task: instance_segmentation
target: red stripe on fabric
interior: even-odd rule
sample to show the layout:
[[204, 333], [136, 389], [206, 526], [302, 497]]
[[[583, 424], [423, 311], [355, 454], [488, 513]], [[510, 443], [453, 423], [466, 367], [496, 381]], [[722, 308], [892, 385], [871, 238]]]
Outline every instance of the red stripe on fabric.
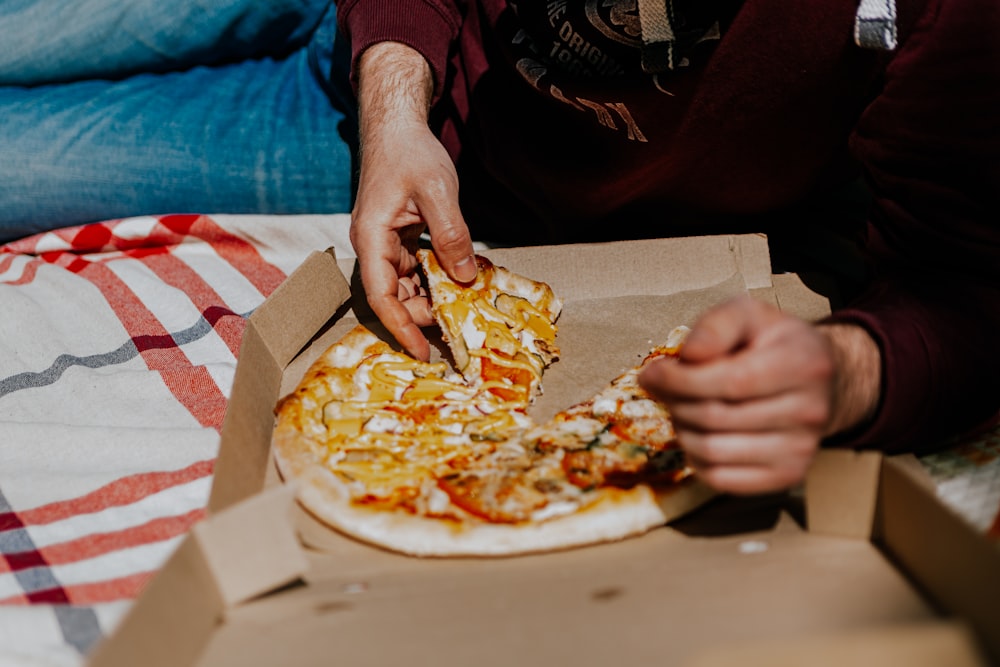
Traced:
[[85, 225], [62, 228], [40, 233], [14, 241], [0, 247], [0, 253], [8, 252], [18, 254], [33, 255], [38, 254], [39, 245], [48, 237], [55, 237], [66, 243], [70, 248], [59, 252], [70, 252], [78, 254], [84, 252], [97, 252], [106, 248], [106, 243], [101, 243], [110, 236], [109, 225], [113, 225], [121, 220], [111, 220]]
[[150, 571], [104, 581], [63, 587], [70, 603], [80, 605], [85, 605], [122, 600], [128, 600], [137, 598], [145, 586], [154, 575], [156, 571]]
[[[57, 263], [89, 280], [101, 291], [108, 303], [130, 335], [147, 366], [152, 370], [160, 371], [175, 397], [195, 418], [201, 425], [217, 429], [221, 426], [222, 418], [218, 413], [218, 403], [222, 393], [215, 383], [199, 381], [204, 378], [211, 379], [205, 368], [192, 368], [190, 361], [159, 321], [131, 289], [106, 266], [60, 252]], [[178, 373], [200, 378], [195, 382], [177, 382]]]
[[22, 594], [17, 594], [19, 595], [9, 596], [9, 597], [0, 599], [0, 606], [23, 605], [27, 605], [29, 602], [28, 598]]
[[[172, 341], [169, 333], [135, 293], [116, 275], [107, 266], [65, 253], [57, 253], [57, 257], [52, 257], [54, 263], [88, 280], [98, 288], [129, 334], [135, 339], [153, 335], [157, 341], [163, 342]], [[183, 351], [173, 343], [157, 347], [144, 347], [137, 345], [139, 351], [150, 370], [158, 370], [191, 365]], [[50, 259], [46, 253], [43, 258]]]
[[265, 260], [254, 245], [224, 229], [208, 216], [187, 216], [176, 215], [160, 217], [160, 224], [177, 233], [195, 236], [209, 243], [215, 252], [237, 270], [254, 285], [263, 296], [269, 296], [284, 280], [286, 276], [280, 269]]
[[[116, 250], [125, 253], [135, 250], [147, 248], [152, 249], [163, 249], [182, 244], [193, 238], [186, 234], [178, 234], [161, 225], [158, 218], [146, 218], [142, 223], [148, 225], [148, 230], [140, 235], [135, 234], [134, 223], [138, 218], [126, 218], [98, 223], [90, 226], [75, 228], [68, 239], [72, 246], [72, 252], [79, 254], [90, 254], [110, 250]], [[127, 226], [131, 235], [119, 236], [116, 231], [123, 226]], [[94, 230], [88, 229], [95, 226]]]
[[97, 252], [109, 246], [113, 235], [111, 227], [105, 223], [97, 223], [77, 228], [74, 232], [69, 242], [75, 252]]
[[54, 588], [28, 592], [25, 595], [29, 603], [36, 604], [63, 604], [69, 602], [69, 597], [67, 591], [62, 587], [56, 587]]
[[[25, 285], [30, 283], [35, 279], [38, 269], [44, 262], [37, 260], [31, 260], [25, 264], [19, 277], [12, 280], [6, 280], [2, 283], [13, 286]], [[5, 266], [2, 270], [6, 270]]]
[[218, 311], [223, 299], [203, 278], [188, 265], [164, 248], [129, 250], [129, 256], [141, 261], [165, 283], [176, 288], [186, 294], [199, 311], [204, 314], [211, 310], [216, 315], [216, 319], [210, 323], [230, 350], [234, 357], [238, 356], [239, 346], [245, 326], [245, 320], [231, 311], [225, 311], [231, 317], [223, 317]]
[[184, 405], [201, 426], [218, 430], [221, 428], [228, 400], [204, 366], [182, 369], [160, 371], [161, 377], [168, 388]]
[[35, 254], [35, 250], [38, 241], [41, 235], [35, 235], [8, 243], [0, 247], [0, 252], [19, 254]]
[[77, 562], [100, 556], [112, 552], [152, 543], [160, 542], [186, 533], [191, 527], [205, 516], [205, 509], [196, 509], [181, 515], [157, 518], [140, 525], [116, 531], [89, 535], [73, 540], [40, 548], [34, 551], [5, 554], [6, 560], [11, 571], [18, 571], [41, 566], [54, 566]]
[[[185, 235], [193, 235], [193, 227], [203, 218], [209, 217], [198, 214], [172, 214], [159, 217], [160, 224], [174, 233]], [[199, 236], [199, 238], [204, 238], [204, 236]]]
[[224, 229], [209, 216], [192, 214], [160, 216], [158, 222], [144, 238], [126, 238], [114, 236], [114, 229], [129, 219], [114, 221], [108, 225], [113, 235], [108, 242], [112, 248], [131, 254], [139, 248], [160, 248], [180, 245], [193, 239], [207, 243], [217, 255], [236, 269], [266, 297], [287, 277], [280, 269], [264, 259], [252, 243]]
[[[22, 596], [20, 595], [0, 601], [0, 603], [6, 603], [15, 600], [25, 603], [46, 602], [66, 602], [68, 599], [66, 594], [62, 587], [57, 587], [47, 590], [42, 598], [36, 600], [32, 595], [34, 594], [25, 592]], [[12, 528], [23, 529], [25, 525], [22, 519], [15, 513], [6, 513]], [[33, 566], [45, 566], [44, 560], [39, 554], [35, 553], [33, 559], [37, 564]], [[6, 554], [1, 554], [3, 557], [4, 562], [9, 565], [10, 561]]]
[[11, 596], [0, 600], [0, 605], [53, 604], [72, 604], [83, 605], [134, 599], [139, 595], [144, 587], [156, 572], [149, 571], [103, 581], [37, 591], [23, 595]]
[[19, 571], [39, 567], [47, 566], [48, 564], [40, 550], [33, 550], [33, 551], [9, 553], [4, 553], [4, 563], [0, 564], [0, 571], [6, 572]]
[[215, 460], [206, 460], [194, 463], [181, 470], [141, 473], [120, 478], [89, 493], [73, 499], [55, 502], [35, 508], [15, 513], [11, 512], [0, 514], [0, 531], [27, 525], [43, 525], [74, 516], [100, 511], [112, 507], [131, 504], [166, 489], [212, 475]]
[[[0, 515], [0, 521], [4, 521], [2, 525], [4, 530], [19, 529], [23, 529], [25, 525], [21, 518], [15, 513], [10, 512]], [[18, 604], [31, 602], [30, 598], [26, 595], [17, 595], [0, 600], [0, 604]], [[30, 552], [30, 557], [35, 566], [45, 565], [44, 560], [37, 552]], [[8, 554], [0, 553], [4, 567], [4, 572], [9, 571], [11, 562]], [[58, 588], [53, 590], [62, 591]]]

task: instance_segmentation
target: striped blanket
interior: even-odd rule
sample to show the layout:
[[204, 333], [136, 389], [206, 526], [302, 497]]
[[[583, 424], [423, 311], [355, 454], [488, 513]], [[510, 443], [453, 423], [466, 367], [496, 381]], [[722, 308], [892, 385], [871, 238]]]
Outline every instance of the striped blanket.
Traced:
[[[0, 665], [80, 665], [88, 649], [111, 629], [191, 525], [204, 515], [218, 439], [246, 317], [312, 250], [335, 246], [339, 256], [351, 256], [346, 216], [213, 216], [185, 215], [126, 219], [59, 231], [0, 246]], [[984, 532], [993, 526], [1000, 495], [1000, 435], [994, 433], [927, 461], [950, 502], [969, 512]]]
[[127, 219], [43, 234], [0, 247], [0, 665], [73, 665], [110, 628], [191, 526], [204, 515], [218, 440], [246, 316], [313, 250], [335, 245], [340, 256], [350, 256], [346, 216], [190, 216]]

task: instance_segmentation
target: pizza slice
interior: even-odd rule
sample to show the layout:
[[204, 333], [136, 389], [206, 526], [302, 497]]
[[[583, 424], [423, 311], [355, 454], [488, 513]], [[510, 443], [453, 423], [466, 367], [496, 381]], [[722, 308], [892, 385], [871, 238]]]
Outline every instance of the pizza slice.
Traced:
[[663, 358], [676, 358], [689, 329], [680, 326], [669, 335], [665, 344], [653, 348], [639, 364], [629, 369], [591, 398], [558, 413], [547, 423], [530, 429], [523, 437], [537, 452], [560, 452], [563, 467], [570, 482], [583, 489], [609, 485], [627, 487], [642, 483], [671, 486], [681, 482], [693, 473], [677, 443], [672, 421], [667, 408], [648, 394], [639, 384], [639, 375], [648, 364]]
[[[637, 379], [644, 366], [663, 357], [676, 357], [688, 329], [681, 327], [672, 332], [665, 345], [654, 348], [638, 365], [624, 372], [596, 395], [555, 415], [549, 422], [531, 428], [493, 450], [483, 453], [467, 466], [440, 481], [439, 486], [446, 491], [453, 502], [474, 515], [493, 522], [514, 523], [529, 521], [543, 521], [584, 510], [610, 495], [619, 496], [642, 485], [662, 496], [672, 495], [693, 473], [676, 441], [668, 410], [640, 387]], [[663, 523], [666, 517], [651, 515], [646, 529]]]
[[458, 370], [473, 386], [488, 385], [492, 393], [509, 398], [517, 396], [529, 402], [541, 392], [542, 373], [560, 354], [555, 340], [557, 329], [556, 322], [563, 304], [548, 284], [521, 276], [477, 254], [478, 275], [471, 284], [458, 284], [445, 273], [432, 251], [420, 250], [417, 255], [427, 279], [433, 314], [451, 351]]

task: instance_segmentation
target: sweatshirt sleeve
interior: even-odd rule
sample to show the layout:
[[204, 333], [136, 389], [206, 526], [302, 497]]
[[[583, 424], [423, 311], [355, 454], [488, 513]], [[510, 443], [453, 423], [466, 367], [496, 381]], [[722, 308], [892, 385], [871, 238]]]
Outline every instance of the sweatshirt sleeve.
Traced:
[[883, 90], [865, 111], [852, 137], [851, 148], [865, 168], [875, 198], [869, 222], [869, 248], [877, 279], [865, 295], [830, 319], [858, 324], [869, 331], [881, 348], [883, 359], [883, 397], [874, 421], [847, 443], [859, 447], [876, 447], [889, 451], [923, 451], [995, 417], [1000, 406], [1000, 116], [1000, 4], [992, 0], [926, 0], [926, 10], [887, 67]]
[[443, 88], [447, 63], [453, 43], [456, 39], [461, 25], [463, 11], [458, 0], [336, 0], [338, 27], [348, 39], [351, 46], [351, 80], [356, 90], [358, 59], [364, 50], [375, 43], [389, 41], [404, 43], [421, 53], [430, 65], [434, 78], [434, 101], [440, 98]]

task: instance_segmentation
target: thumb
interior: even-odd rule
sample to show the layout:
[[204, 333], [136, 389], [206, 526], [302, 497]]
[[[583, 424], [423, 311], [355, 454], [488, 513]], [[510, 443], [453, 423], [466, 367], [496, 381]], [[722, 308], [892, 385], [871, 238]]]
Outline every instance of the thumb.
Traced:
[[449, 200], [446, 204], [440, 205], [425, 206], [423, 213], [437, 260], [448, 275], [458, 282], [467, 283], [475, 281], [478, 270], [470, 232], [455, 200]]
[[444, 235], [431, 233], [432, 244], [439, 262], [447, 273], [456, 281], [462, 283], [471, 283], [477, 278], [478, 268], [470, 235], [463, 221], [460, 227], [450, 227]]

